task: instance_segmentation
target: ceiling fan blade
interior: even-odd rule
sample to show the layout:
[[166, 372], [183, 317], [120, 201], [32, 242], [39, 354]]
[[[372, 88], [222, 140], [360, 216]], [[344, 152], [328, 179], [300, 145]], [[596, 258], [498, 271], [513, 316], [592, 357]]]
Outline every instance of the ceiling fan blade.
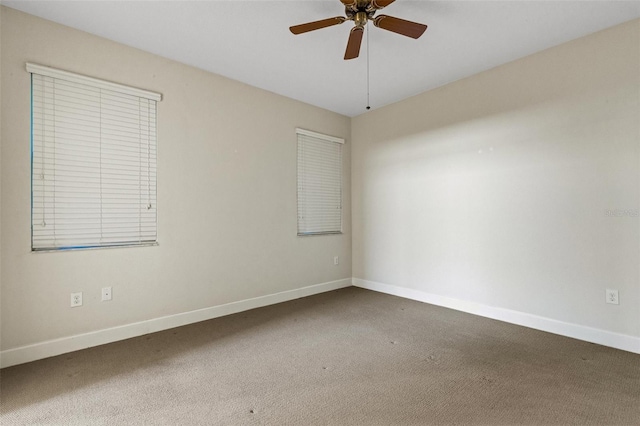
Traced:
[[381, 9], [388, 6], [396, 0], [372, 0], [372, 6], [376, 9]]
[[294, 34], [299, 34], [324, 28], [335, 25], [341, 24], [347, 19], [340, 16], [307, 23], [293, 26], [290, 27], [290, 31]]
[[401, 19], [386, 15], [380, 15], [374, 19], [374, 26], [399, 34], [416, 39], [420, 37], [424, 33], [427, 28], [427, 25]]
[[351, 6], [356, 6], [357, 2], [356, 0], [340, 0], [344, 5], [348, 7]]
[[351, 30], [344, 58], [346, 60], [358, 58], [364, 31], [363, 28], [355, 27]]

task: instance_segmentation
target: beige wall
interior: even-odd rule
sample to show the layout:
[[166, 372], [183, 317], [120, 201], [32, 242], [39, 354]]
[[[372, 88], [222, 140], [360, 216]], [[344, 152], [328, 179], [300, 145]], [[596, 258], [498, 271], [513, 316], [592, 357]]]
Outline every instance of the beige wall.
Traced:
[[[639, 209], [640, 85], [640, 21], [636, 20], [559, 46], [352, 119], [353, 273], [356, 278], [506, 309], [631, 336], [640, 336], [639, 217], [606, 217], [605, 210]], [[605, 304], [606, 287], [620, 290], [620, 306]]]
[[[344, 278], [354, 277], [640, 337], [640, 225], [638, 216], [606, 217], [605, 210], [638, 210], [640, 183], [640, 21], [631, 22], [557, 47], [352, 119], [348, 118], [0, 6], [0, 154], [0, 295], [2, 350], [251, 298]], [[29, 78], [23, 64], [28, 61], [164, 93], [159, 108], [159, 247], [32, 254], [30, 250]], [[345, 138], [344, 236], [296, 238], [295, 126]], [[622, 304], [618, 306], [604, 304], [604, 288], [618, 288]], [[84, 307], [70, 309], [69, 293], [83, 291]], [[100, 302], [100, 287], [113, 286], [114, 301]], [[350, 188], [353, 192], [353, 274], [351, 269]], [[342, 258], [339, 266], [332, 265], [335, 254]]]
[[[2, 95], [2, 84], [0, 84], [0, 349], [1, 351], [2, 333], [2, 320], [1, 316], [2, 296], [2, 245], [1, 243], [2, 239], [1, 235], [2, 225], [1, 227], [2, 219], [2, 147], [2, 112], [3, 108]], [[2, 32], [0, 26], [0, 80], [1, 82], [2, 66]], [[1, 25], [4, 8], [0, 5], [0, 25]]]
[[[2, 350], [54, 339], [351, 277], [350, 186], [350, 118], [299, 102], [3, 7], [1, 22], [2, 46], [2, 156], [1, 160], [2, 296], [1, 314]], [[163, 93], [163, 99], [158, 108], [158, 190], [159, 246], [153, 247], [34, 254], [30, 252], [30, 75], [24, 70], [27, 61]], [[344, 147], [344, 234], [336, 236], [296, 237], [296, 126], [348, 139]], [[68, 305], [71, 291], [84, 292], [84, 307], [71, 309]], [[100, 302], [100, 288], [113, 285], [113, 302]], [[333, 256], [340, 256], [340, 266], [333, 266]]]

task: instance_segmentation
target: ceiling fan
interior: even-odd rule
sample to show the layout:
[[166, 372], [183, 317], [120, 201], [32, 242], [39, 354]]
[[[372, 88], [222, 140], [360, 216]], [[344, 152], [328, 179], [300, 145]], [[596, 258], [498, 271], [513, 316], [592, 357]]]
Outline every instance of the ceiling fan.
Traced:
[[340, 0], [345, 6], [345, 17], [340, 16], [307, 23], [289, 27], [291, 32], [296, 35], [331, 26], [341, 24], [348, 20], [354, 21], [355, 25], [350, 34], [347, 45], [344, 58], [345, 60], [358, 58], [365, 26], [369, 20], [372, 20], [375, 26], [392, 32], [416, 39], [420, 37], [427, 29], [427, 25], [401, 19], [386, 15], [374, 16], [377, 11], [393, 3], [396, 0]]

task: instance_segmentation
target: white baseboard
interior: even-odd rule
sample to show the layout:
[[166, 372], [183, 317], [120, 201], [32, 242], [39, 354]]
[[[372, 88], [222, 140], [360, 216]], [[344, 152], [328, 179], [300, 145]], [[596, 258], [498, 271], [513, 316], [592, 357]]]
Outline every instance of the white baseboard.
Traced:
[[96, 331], [38, 343], [11, 349], [0, 352], [0, 368], [7, 367], [147, 334], [274, 304], [351, 286], [363, 288], [444, 307], [510, 323], [544, 331], [640, 354], [640, 338], [546, 318], [530, 314], [432, 294], [412, 289], [354, 278], [334, 281], [202, 309], [153, 319]]
[[348, 278], [254, 298], [153, 319], [68, 337], [51, 340], [7, 350], [0, 352], [0, 368], [7, 367], [113, 342], [219, 317], [321, 293], [351, 286], [352, 280]]
[[384, 293], [423, 302], [502, 321], [564, 336], [640, 354], [640, 338], [561, 321], [530, 314], [481, 304], [432, 294], [412, 289], [354, 278], [353, 279], [354, 286]]

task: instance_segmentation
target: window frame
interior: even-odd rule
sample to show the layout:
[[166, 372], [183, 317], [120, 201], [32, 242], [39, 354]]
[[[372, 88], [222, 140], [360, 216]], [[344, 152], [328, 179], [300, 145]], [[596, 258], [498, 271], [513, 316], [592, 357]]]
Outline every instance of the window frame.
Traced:
[[[77, 250], [154, 246], [158, 245], [157, 178], [157, 152], [158, 146], [157, 123], [158, 102], [162, 100], [161, 94], [70, 72], [31, 63], [26, 63], [26, 69], [30, 74], [31, 105], [30, 110], [30, 139], [31, 205], [30, 211], [31, 253], [68, 251]], [[85, 244], [80, 243], [80, 238], [76, 239], [77, 244], [73, 242], [57, 245], [54, 238], [48, 243], [44, 238], [41, 244], [37, 244], [35, 237], [34, 222], [34, 214], [37, 210], [34, 203], [34, 158], [38, 158], [45, 162], [46, 152], [43, 145], [37, 157], [34, 151], [34, 107], [34, 75], [38, 75], [44, 84], [48, 77], [53, 83], [60, 82], [86, 86], [88, 89], [101, 91], [98, 99], [102, 99], [102, 94], [108, 95], [127, 96], [130, 100], [137, 97], [139, 102], [147, 102], [146, 108], [153, 112], [153, 119], [147, 123], [148, 132], [140, 142], [140, 148], [146, 146], [150, 156], [153, 151], [153, 157], [148, 157], [144, 170], [140, 168], [140, 173], [147, 173], [148, 197], [152, 197], [154, 203], [151, 224], [151, 239], [143, 240], [144, 233], [139, 234], [140, 241], [131, 240], [132, 232], [127, 237], [126, 232], [110, 241], [104, 242], [96, 240]], [[129, 204], [139, 210], [143, 197], [140, 191], [140, 196]], [[43, 104], [40, 111], [43, 115], [47, 107], [57, 111], [58, 106], [55, 102], [48, 107]], [[58, 190], [55, 183], [52, 190], [40, 189], [43, 193], [43, 198], [48, 191], [56, 194]], [[93, 228], [102, 234], [104, 230], [101, 218], [100, 226]], [[99, 191], [101, 200], [103, 190], [101, 177]], [[117, 223], [120, 219], [116, 219], [116, 230], [121, 230]], [[99, 122], [105, 119], [99, 112]], [[103, 168], [102, 160], [100, 160], [99, 170]], [[45, 139], [45, 132], [39, 137]], [[45, 121], [41, 121], [41, 126], [45, 126]], [[93, 137], [102, 138], [102, 134]], [[80, 181], [84, 178], [78, 177]], [[79, 219], [83, 220], [80, 214]], [[44, 120], [44, 116], [39, 120]], [[57, 125], [55, 121], [53, 126]]]
[[[345, 139], [316, 132], [300, 128], [296, 128], [296, 148], [297, 152], [296, 159], [296, 182], [297, 200], [296, 204], [297, 212], [297, 236], [302, 237], [328, 235], [338, 235], [343, 234], [343, 228], [344, 224], [343, 217], [343, 206], [344, 202], [343, 197], [344, 168], [343, 163], [343, 146], [345, 143]], [[307, 232], [301, 232], [300, 214], [301, 212], [300, 175], [300, 158], [301, 136], [305, 136], [321, 140], [323, 142], [338, 144], [340, 148], [339, 180], [339, 194], [340, 225], [338, 230]]]

